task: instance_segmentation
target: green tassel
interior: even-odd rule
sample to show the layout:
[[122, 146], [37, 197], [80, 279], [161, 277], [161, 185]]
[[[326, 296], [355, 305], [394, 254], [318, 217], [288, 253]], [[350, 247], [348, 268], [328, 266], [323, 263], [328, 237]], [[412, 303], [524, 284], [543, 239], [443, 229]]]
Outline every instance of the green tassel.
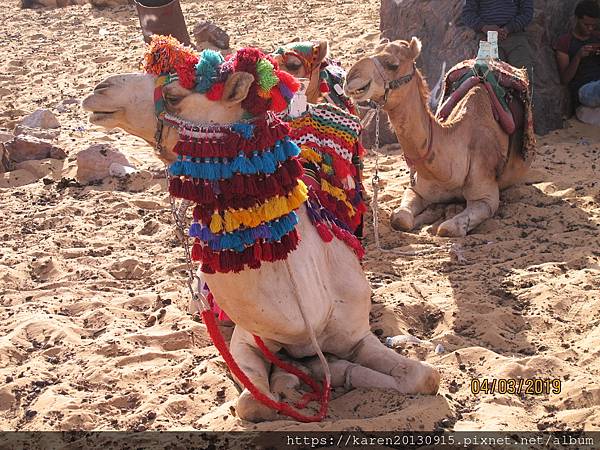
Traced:
[[258, 59], [256, 66], [256, 70], [258, 77], [258, 83], [260, 87], [264, 90], [268, 92], [275, 86], [278, 84], [279, 80], [274, 72], [274, 67], [271, 62], [265, 59]]

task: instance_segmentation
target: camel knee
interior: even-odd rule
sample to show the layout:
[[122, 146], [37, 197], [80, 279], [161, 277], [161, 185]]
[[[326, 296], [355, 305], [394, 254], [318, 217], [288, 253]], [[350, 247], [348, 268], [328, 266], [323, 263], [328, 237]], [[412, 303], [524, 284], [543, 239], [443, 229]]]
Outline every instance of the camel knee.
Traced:
[[457, 218], [452, 218], [454, 219], [447, 220], [438, 226], [437, 235], [441, 237], [463, 237], [467, 235], [468, 229], [468, 220], [461, 220]]
[[392, 228], [398, 231], [411, 231], [414, 227], [414, 217], [410, 210], [401, 207], [395, 211], [392, 215], [391, 220], [391, 224]]
[[401, 391], [408, 394], [416, 394], [435, 395], [438, 391], [440, 383], [440, 376], [439, 372], [436, 368], [425, 362], [410, 360], [399, 362], [397, 366], [391, 371], [391, 375], [398, 380]]

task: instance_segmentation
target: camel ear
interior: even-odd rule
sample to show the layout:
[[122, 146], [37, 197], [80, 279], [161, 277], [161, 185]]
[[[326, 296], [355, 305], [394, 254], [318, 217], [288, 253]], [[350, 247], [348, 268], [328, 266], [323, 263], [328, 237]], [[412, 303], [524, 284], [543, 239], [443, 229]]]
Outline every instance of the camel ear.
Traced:
[[409, 46], [411, 58], [414, 60], [418, 57], [421, 51], [422, 44], [421, 41], [417, 38], [413, 36], [411, 39]]
[[254, 81], [254, 77], [250, 73], [244, 72], [236, 72], [230, 75], [225, 84], [222, 99], [225, 102], [233, 104], [241, 102], [245, 99], [251, 86]]
[[319, 41], [318, 44], [319, 50], [318, 57], [317, 59], [319, 63], [321, 62], [327, 57], [328, 53], [328, 42], [326, 41]]
[[379, 45], [381, 45], [389, 43], [391, 41], [386, 37], [382, 37], [380, 40]]

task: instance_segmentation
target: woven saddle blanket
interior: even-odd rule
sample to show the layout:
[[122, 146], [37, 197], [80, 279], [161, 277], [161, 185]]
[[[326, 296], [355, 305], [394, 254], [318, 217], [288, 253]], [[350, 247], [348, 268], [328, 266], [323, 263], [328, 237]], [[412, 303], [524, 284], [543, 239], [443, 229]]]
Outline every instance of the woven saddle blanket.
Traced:
[[524, 160], [528, 160], [534, 156], [536, 143], [533, 124], [532, 101], [526, 69], [520, 69], [500, 60], [492, 60], [487, 63], [482, 63], [472, 59], [458, 63], [447, 72], [444, 80], [442, 101], [436, 115], [442, 121], [447, 119], [459, 101], [475, 86], [483, 86], [488, 92], [494, 116], [505, 132], [512, 136], [518, 131], [522, 131], [522, 142], [520, 148], [520, 153]]

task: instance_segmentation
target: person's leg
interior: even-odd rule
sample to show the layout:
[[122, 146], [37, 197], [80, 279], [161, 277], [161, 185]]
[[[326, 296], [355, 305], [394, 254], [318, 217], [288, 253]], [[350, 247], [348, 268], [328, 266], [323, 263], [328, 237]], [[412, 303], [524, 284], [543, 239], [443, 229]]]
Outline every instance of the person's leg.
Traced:
[[582, 105], [592, 108], [596, 108], [600, 107], [600, 80], [597, 80], [584, 85], [579, 89], [578, 94], [579, 100]]
[[501, 59], [518, 68], [526, 68], [531, 85], [533, 81], [533, 58], [530, 44], [529, 43], [527, 33], [523, 32], [510, 34], [505, 40], [499, 41], [500, 53], [502, 55], [507, 55]]

